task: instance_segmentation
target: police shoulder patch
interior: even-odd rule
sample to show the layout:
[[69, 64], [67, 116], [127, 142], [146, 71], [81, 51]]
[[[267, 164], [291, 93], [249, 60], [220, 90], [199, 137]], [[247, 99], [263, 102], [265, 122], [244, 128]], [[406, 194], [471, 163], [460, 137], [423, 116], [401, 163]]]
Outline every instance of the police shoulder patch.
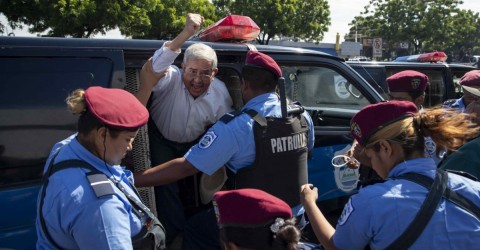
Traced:
[[198, 144], [198, 147], [202, 149], [208, 148], [214, 141], [217, 137], [217, 135], [213, 132], [215, 131], [208, 131], [201, 139]]
[[352, 204], [352, 199], [349, 199], [348, 203], [345, 206], [341, 216], [339, 220], [338, 221], [338, 225], [342, 225], [345, 224], [352, 212], [355, 210]]

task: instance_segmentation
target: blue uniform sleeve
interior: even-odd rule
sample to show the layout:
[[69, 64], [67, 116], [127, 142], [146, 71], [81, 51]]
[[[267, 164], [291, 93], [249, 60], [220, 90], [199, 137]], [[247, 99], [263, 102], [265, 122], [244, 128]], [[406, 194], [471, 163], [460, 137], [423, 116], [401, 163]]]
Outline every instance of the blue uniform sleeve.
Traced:
[[186, 153], [185, 158], [200, 171], [209, 175], [213, 174], [218, 169], [231, 160], [235, 153], [239, 152], [239, 145], [237, 141], [238, 134], [234, 133], [240, 133], [241, 128], [236, 129], [233, 122], [226, 124], [222, 122], [218, 122], [206, 132], [197, 145], [195, 145]]
[[315, 132], [312, 119], [308, 112], [306, 111], [305, 110], [303, 114], [308, 124], [308, 132], [309, 130], [308, 137], [308, 142], [307, 144], [308, 150], [312, 150], [314, 146], [315, 138]]
[[339, 249], [364, 249], [365, 246], [368, 245], [371, 239], [371, 235], [369, 235], [369, 211], [371, 210], [362, 206], [363, 202], [359, 204], [355, 201], [354, 196], [348, 200], [348, 202], [345, 206], [341, 216], [337, 224], [336, 231], [333, 237], [334, 245]]
[[78, 213], [80, 220], [75, 220], [71, 228], [71, 232], [80, 249], [132, 249], [131, 235], [129, 215], [125, 208], [124, 204], [116, 197], [106, 196], [95, 200], [87, 206], [82, 206], [82, 210]]

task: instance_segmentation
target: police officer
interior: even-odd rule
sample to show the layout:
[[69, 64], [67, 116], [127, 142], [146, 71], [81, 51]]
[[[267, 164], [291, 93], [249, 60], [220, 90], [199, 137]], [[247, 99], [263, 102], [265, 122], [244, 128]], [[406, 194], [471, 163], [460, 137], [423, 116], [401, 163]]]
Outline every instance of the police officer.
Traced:
[[429, 83], [428, 76], [422, 73], [416, 71], [410, 70], [405, 70], [392, 75], [386, 79], [389, 91], [388, 95], [390, 100], [398, 100], [409, 101], [415, 104], [418, 110], [421, 110], [425, 99], [425, 91]]
[[[434, 141], [439, 145], [449, 150], [457, 147], [471, 136], [479, 135], [480, 127], [472, 126], [472, 122], [465, 118], [466, 114], [436, 109], [419, 112], [413, 103], [404, 101], [390, 101], [381, 103], [368, 105], [362, 109], [352, 118], [351, 125], [352, 136], [364, 147], [365, 153], [372, 163], [372, 168], [386, 181], [364, 187], [349, 199], [335, 229], [330, 225], [314, 202], [318, 197], [318, 190], [310, 185], [304, 185], [301, 190], [303, 203], [313, 229], [322, 246], [328, 249], [363, 249], [368, 245], [373, 249], [443, 249], [448, 248], [467, 249], [480, 244], [480, 212], [480, 183], [455, 174], [447, 173], [437, 169], [433, 159], [424, 156], [424, 134], [431, 133]], [[463, 198], [451, 202], [453, 195]]]
[[38, 201], [38, 214], [36, 224], [38, 240], [36, 249], [133, 249], [163, 249], [165, 237], [162, 225], [142, 202], [133, 185], [133, 174], [120, 164], [127, 152], [132, 149], [132, 143], [139, 128], [146, 124], [149, 116], [145, 107], [130, 93], [121, 89], [110, 89], [94, 86], [84, 90], [76, 90], [67, 99], [68, 109], [75, 114], [80, 114], [77, 133], [58, 143], [54, 146], [45, 166], [43, 182]]
[[[399, 100], [412, 102], [421, 113], [423, 110], [422, 104], [423, 105], [425, 98], [425, 92], [429, 82], [428, 76], [419, 72], [411, 70], [405, 70], [392, 75], [386, 79], [389, 91], [388, 95], [390, 100]], [[440, 162], [442, 158], [436, 151], [436, 144], [428, 135], [425, 139], [425, 152], [426, 156], [432, 157], [437, 165]], [[363, 164], [370, 166], [371, 164], [363, 154], [363, 147], [356, 142], [353, 142], [352, 148], [348, 154], [352, 155]], [[443, 151], [439, 154], [444, 155]]]
[[452, 108], [460, 112], [465, 112], [468, 105], [474, 101], [480, 98], [473, 94], [469, 90], [469, 88], [480, 88], [480, 78], [479, 74], [480, 70], [473, 70], [468, 72], [460, 79], [459, 83], [462, 87], [463, 92], [463, 96], [461, 98], [448, 100], [444, 102], [444, 108]]
[[[289, 200], [295, 216], [303, 214], [298, 193], [301, 183], [306, 181], [307, 162], [306, 164], [307, 151], [312, 149], [314, 140], [313, 125], [311, 119], [305, 111], [292, 120], [285, 118], [285, 123], [289, 123], [291, 128], [286, 130], [282, 127], [278, 135], [276, 127], [269, 127], [270, 123], [264, 117], [282, 117], [281, 104], [279, 97], [275, 92], [278, 78], [282, 76], [282, 71], [276, 62], [269, 56], [257, 51], [248, 51], [242, 73], [243, 80], [241, 88], [245, 105], [240, 112], [228, 114], [207, 131], [198, 144], [192, 147], [185, 156], [136, 174], [136, 186], [148, 186], [164, 184], [201, 172], [210, 175], [214, 173], [224, 164], [233, 175], [229, 180], [231, 189], [253, 185], [268, 184], [259, 188], [268, 188], [275, 196]], [[184, 232], [184, 247], [188, 249], [219, 249], [218, 231], [213, 211], [204, 219], [199, 217], [191, 219]], [[264, 138], [255, 138], [254, 134], [264, 130], [268, 136]], [[264, 158], [257, 155], [261, 150], [265, 150]], [[276, 161], [277, 157], [285, 161]], [[209, 232], [208, 225], [213, 232]], [[265, 124], [269, 129], [265, 130]], [[285, 186], [291, 187], [285, 190]], [[268, 140], [268, 144], [263, 143]]]
[[[439, 165], [439, 168], [452, 171], [461, 171], [472, 175], [480, 181], [480, 153], [480, 138], [478, 137], [463, 145], [455, 151], [446, 155]], [[477, 125], [480, 124], [480, 102], [477, 100], [480, 100], [480, 70], [474, 70], [467, 73], [461, 79], [461, 81], [465, 94], [474, 96], [476, 98], [468, 98], [473, 100], [466, 108], [464, 112], [475, 116], [471, 118]]]
[[[423, 105], [425, 98], [425, 93], [426, 89], [429, 84], [428, 76], [422, 73], [416, 71], [410, 70], [406, 70], [397, 73], [387, 78], [387, 83], [389, 91], [389, 100], [395, 100], [410, 101], [416, 105], [419, 112], [423, 112]], [[436, 152], [436, 145], [430, 137], [425, 137], [425, 151], [426, 155], [433, 158], [436, 164], [440, 162], [442, 157]], [[439, 154], [443, 155], [444, 151]]]
[[295, 218], [292, 218], [292, 212], [290, 206], [284, 201], [268, 193], [258, 189], [237, 189], [239, 190], [221, 191], [215, 193], [213, 203], [220, 232], [220, 238], [223, 249], [275, 249], [282, 250], [293, 249], [306, 250], [321, 249], [319, 246], [309, 243], [300, 242], [301, 238], [301, 232], [295, 225]]

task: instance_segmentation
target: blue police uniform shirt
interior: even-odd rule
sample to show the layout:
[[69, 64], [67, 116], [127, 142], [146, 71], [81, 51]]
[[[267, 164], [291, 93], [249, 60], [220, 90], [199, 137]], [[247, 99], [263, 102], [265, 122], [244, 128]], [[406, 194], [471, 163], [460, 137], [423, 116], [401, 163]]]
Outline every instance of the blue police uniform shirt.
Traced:
[[[248, 114], [242, 114], [226, 124], [222, 122], [215, 123], [202, 138], [199, 143], [191, 148], [184, 156], [187, 160], [200, 171], [209, 175], [213, 174], [217, 170], [224, 165], [235, 173], [240, 169], [252, 165], [255, 159], [255, 144], [253, 127], [255, 122]], [[257, 111], [260, 115], [264, 116], [281, 117], [281, 109], [280, 100], [277, 94], [273, 93], [266, 93], [255, 97], [248, 101], [241, 110], [244, 111], [250, 109]], [[308, 142], [307, 146], [310, 151], [313, 147], [314, 143], [314, 134], [313, 123], [308, 113], [304, 112], [308, 125]], [[293, 213], [297, 215], [303, 213], [303, 207], [293, 208]]]
[[[57, 245], [65, 249], [132, 249], [131, 238], [140, 232], [143, 222], [147, 218], [139, 218], [134, 212], [130, 203], [122, 192], [112, 183], [116, 195], [108, 195], [97, 198], [86, 176], [89, 170], [80, 168], [69, 168], [57, 172], [50, 177], [44, 200], [43, 214], [48, 232]], [[109, 179], [119, 183], [134, 197], [140, 200], [127, 181], [133, 181], [133, 176], [131, 172], [118, 165], [114, 166], [108, 165], [85, 148], [77, 141], [75, 134], [54, 146], [44, 170], [46, 170], [55, 151], [61, 147], [61, 151], [55, 159], [55, 163], [71, 159], [80, 159], [87, 162], [106, 175]], [[36, 228], [38, 237], [37, 249], [54, 249], [42, 232], [39, 221], [37, 217]]]
[[465, 112], [466, 108], [464, 101], [464, 97], [460, 97], [462, 98], [457, 99], [453, 102], [447, 105], [443, 105], [443, 108], [452, 108], [460, 112]]
[[[359, 190], [358, 194], [352, 196], [346, 205], [340, 218], [333, 238], [335, 246], [340, 249], [363, 249], [366, 245], [370, 244], [371, 249], [384, 249], [400, 236], [416, 215], [428, 192], [428, 190], [412, 182], [401, 179], [388, 179], [386, 182], [368, 186]], [[409, 249], [470, 249], [474, 246], [478, 246], [480, 242], [480, 221], [466, 211], [446, 200], [442, 199], [429, 223], [416, 241]], [[392, 169], [387, 177], [392, 178], [410, 172], [414, 172], [428, 176], [433, 179], [435, 174], [436, 166], [432, 158], [418, 158], [400, 163]], [[449, 174], [449, 187], [480, 206], [480, 183], [454, 174]]]
[[424, 137], [424, 142], [425, 148], [424, 153], [425, 151], [425, 157], [429, 157], [433, 159], [436, 165], [438, 165], [443, 158], [445, 151], [443, 150], [440, 151], [438, 156], [436, 153], [436, 144], [431, 137]]

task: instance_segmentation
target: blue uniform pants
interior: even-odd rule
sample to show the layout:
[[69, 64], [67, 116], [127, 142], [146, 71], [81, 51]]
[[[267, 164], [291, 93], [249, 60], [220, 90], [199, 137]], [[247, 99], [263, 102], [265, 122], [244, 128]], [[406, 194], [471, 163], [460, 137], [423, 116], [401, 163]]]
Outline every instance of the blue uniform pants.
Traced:
[[183, 245], [182, 250], [196, 250], [200, 249], [205, 250], [217, 250], [221, 249], [220, 242], [219, 233], [219, 229], [217, 225], [216, 216], [213, 208], [211, 208], [200, 212], [190, 218], [187, 222], [184, 229]]

